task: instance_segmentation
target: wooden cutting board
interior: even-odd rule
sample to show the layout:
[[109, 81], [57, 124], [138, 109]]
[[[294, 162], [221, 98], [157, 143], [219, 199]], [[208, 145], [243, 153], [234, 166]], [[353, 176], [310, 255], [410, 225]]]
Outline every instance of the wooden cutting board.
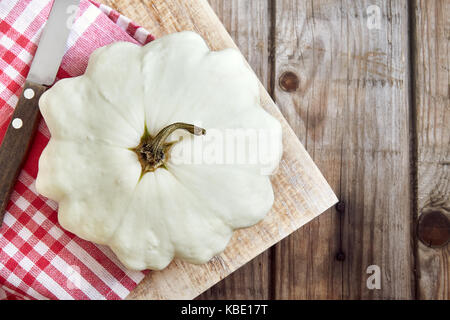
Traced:
[[[272, 178], [275, 195], [275, 202], [271, 211], [263, 221], [256, 226], [236, 231], [225, 252], [203, 265], [194, 265], [175, 260], [164, 270], [150, 272], [142, 282], [129, 294], [128, 299], [192, 299], [279, 241], [323, 212], [337, 202], [337, 198], [312, 160], [266, 91], [261, 84], [261, 98], [263, 107], [280, 121], [283, 127], [283, 157], [278, 170]], [[230, 47], [237, 47], [209, 5], [206, 0], [146, 0], [134, 3], [124, 0], [101, 0], [106, 4], [120, 4], [121, 12], [143, 25], [157, 37], [183, 30], [192, 30], [203, 36], [212, 50], [219, 50]]]

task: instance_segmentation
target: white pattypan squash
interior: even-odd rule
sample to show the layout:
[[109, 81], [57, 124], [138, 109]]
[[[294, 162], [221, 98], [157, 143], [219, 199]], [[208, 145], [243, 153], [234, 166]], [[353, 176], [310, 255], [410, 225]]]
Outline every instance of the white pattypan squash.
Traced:
[[[91, 55], [85, 75], [59, 81], [40, 98], [40, 109], [51, 133], [51, 138], [40, 159], [36, 186], [39, 193], [58, 202], [59, 206], [58, 218], [62, 227], [87, 240], [110, 246], [123, 264], [132, 270], [163, 269], [176, 257], [192, 263], [204, 263], [224, 250], [234, 230], [256, 224], [268, 213], [274, 201], [273, 190], [268, 175], [274, 171], [281, 157], [282, 147], [280, 123], [261, 108], [258, 81], [239, 52], [233, 49], [211, 52], [201, 37], [193, 32], [182, 32], [160, 38], [142, 47], [130, 43], [120, 42], [98, 49]], [[248, 132], [270, 132], [270, 135], [259, 134], [257, 139], [246, 137], [235, 143], [239, 150], [223, 146], [226, 134], [240, 131]], [[263, 148], [270, 146], [255, 162], [255, 144]], [[204, 158], [198, 159], [199, 149]]]

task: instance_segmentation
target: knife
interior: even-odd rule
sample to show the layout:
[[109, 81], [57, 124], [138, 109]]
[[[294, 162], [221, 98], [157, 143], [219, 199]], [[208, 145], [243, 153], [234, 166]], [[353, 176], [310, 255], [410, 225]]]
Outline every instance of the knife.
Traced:
[[0, 148], [0, 226], [3, 219], [7, 204], [16, 179], [21, 169], [36, 130], [39, 118], [38, 102], [40, 97], [54, 81], [65, 51], [66, 43], [77, 8], [80, 0], [54, 0], [49, 17], [43, 31], [22, 92], [16, 107]]

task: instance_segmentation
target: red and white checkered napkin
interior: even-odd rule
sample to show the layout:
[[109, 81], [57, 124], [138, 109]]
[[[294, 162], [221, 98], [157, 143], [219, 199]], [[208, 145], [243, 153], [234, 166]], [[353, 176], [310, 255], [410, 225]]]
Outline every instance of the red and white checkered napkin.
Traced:
[[[0, 232], [0, 299], [122, 299], [144, 278], [144, 273], [126, 270], [107, 247], [101, 246], [85, 241], [62, 229], [57, 220], [57, 204], [37, 193], [35, 187], [35, 180], [38, 168], [38, 158], [49, 140], [49, 131], [42, 119], [25, 165], [14, 188]], [[0, 2], [0, 143], [3, 138], [22, 89], [45, 22], [50, 12], [52, 0], [9, 0]], [[87, 0], [82, 0], [79, 11], [68, 40], [67, 50], [58, 73], [58, 78], [63, 78], [77, 76], [83, 73], [87, 65], [89, 55], [97, 48], [119, 40], [144, 44], [154, 39], [145, 29], [134, 24], [130, 20], [107, 7]]]

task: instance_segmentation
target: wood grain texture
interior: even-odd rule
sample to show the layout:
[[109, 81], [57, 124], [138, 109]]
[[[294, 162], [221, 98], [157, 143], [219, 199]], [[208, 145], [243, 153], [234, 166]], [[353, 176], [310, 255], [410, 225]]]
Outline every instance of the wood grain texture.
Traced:
[[[227, 1], [217, 0], [210, 0], [209, 3], [245, 57], [265, 88], [268, 88], [270, 83], [269, 48], [270, 24], [270, 15], [268, 1], [251, 1], [231, 0]], [[267, 250], [235, 272], [221, 281], [216, 285], [197, 298], [200, 299], [266, 299], [270, 298], [271, 289], [270, 284], [271, 276], [271, 259], [270, 250]]]
[[[348, 26], [349, 40], [361, 45], [349, 45], [348, 51], [352, 53], [347, 60], [348, 70], [346, 80], [353, 83], [344, 103], [347, 107], [348, 125], [344, 138], [341, 182], [344, 198], [348, 199], [342, 234], [344, 250], [348, 252], [347, 262], [344, 266], [344, 298], [381, 299], [414, 299], [414, 255], [412, 243], [412, 204], [410, 141], [410, 78], [408, 42], [408, 1], [361, 1], [361, 6], [353, 6], [348, 15], [361, 15], [365, 18]], [[369, 290], [366, 285], [367, 269], [369, 265], [378, 265], [381, 269], [381, 290]], [[380, 28], [368, 29], [373, 18], [368, 17], [368, 7], [376, 4], [380, 9]], [[373, 11], [369, 14], [376, 17], [377, 13]]]
[[[275, 202], [273, 208], [266, 218], [256, 226], [236, 232], [225, 252], [208, 263], [201, 266], [175, 261], [163, 271], [150, 273], [127, 298], [132, 299], [188, 299], [193, 298], [237, 269], [274, 244], [314, 218], [334, 204], [337, 200], [333, 192], [288, 124], [261, 84], [261, 102], [264, 108], [281, 122], [283, 129], [283, 142], [284, 152], [280, 167], [272, 179], [275, 195]], [[202, 0], [188, 0], [184, 1], [170, 0], [145, 0], [134, 3], [119, 0], [111, 1], [104, 0], [104, 3], [110, 5], [150, 30], [157, 37], [173, 32], [184, 30], [193, 30], [203, 36], [213, 51], [231, 47], [237, 47], [207, 2]]]
[[[339, 107], [338, 88], [329, 74], [333, 66], [343, 68], [332, 61], [339, 45], [339, 29], [341, 21], [336, 2], [326, 4], [325, 1], [275, 1], [274, 11], [275, 29], [274, 42], [275, 76], [275, 100], [291, 126], [322, 169], [333, 189], [339, 194], [339, 177], [341, 162], [340, 148], [342, 141], [341, 127], [343, 112]], [[342, 263], [335, 260], [336, 255], [339, 251], [339, 216], [333, 208], [275, 246], [275, 260], [273, 264], [275, 281], [275, 299], [339, 299], [342, 295]], [[286, 75], [291, 78], [297, 81], [287, 79]]]
[[[0, 151], [0, 225], [1, 225], [5, 211], [10, 199], [10, 195], [27, 154], [34, 137], [40, 115], [38, 105], [39, 97], [43, 94], [47, 87], [26, 80], [25, 85], [13, 114], [11, 122], [8, 127], [5, 135], [1, 143]], [[20, 126], [14, 126], [14, 120], [20, 122]], [[27, 97], [24, 96], [24, 92], [29, 92]]]
[[[416, 0], [412, 12], [415, 29], [413, 47], [413, 65], [415, 70], [413, 97], [416, 108], [416, 119], [418, 162], [417, 207], [419, 215], [435, 211], [440, 213], [450, 219], [450, 126], [449, 71], [450, 1], [446, 0], [429, 1], [425, 0]], [[423, 299], [450, 299], [450, 244], [437, 248], [431, 248], [426, 244], [419, 241], [417, 245], [417, 266], [418, 272], [417, 297]]]
[[[407, 1], [335, 1], [331, 0], [309, 1], [291, 1], [277, 0], [275, 7], [275, 75], [277, 80], [287, 71], [298, 76], [298, 88], [291, 92], [285, 92], [278, 83], [275, 88], [275, 100], [289, 123], [314, 159], [345, 206], [342, 213], [330, 210], [276, 246], [275, 275], [275, 298], [365, 299], [396, 298], [412, 298], [414, 294], [410, 168], [409, 145], [409, 100], [408, 17]], [[366, 285], [366, 270], [371, 265], [378, 265], [381, 270], [381, 290], [369, 290]]]

